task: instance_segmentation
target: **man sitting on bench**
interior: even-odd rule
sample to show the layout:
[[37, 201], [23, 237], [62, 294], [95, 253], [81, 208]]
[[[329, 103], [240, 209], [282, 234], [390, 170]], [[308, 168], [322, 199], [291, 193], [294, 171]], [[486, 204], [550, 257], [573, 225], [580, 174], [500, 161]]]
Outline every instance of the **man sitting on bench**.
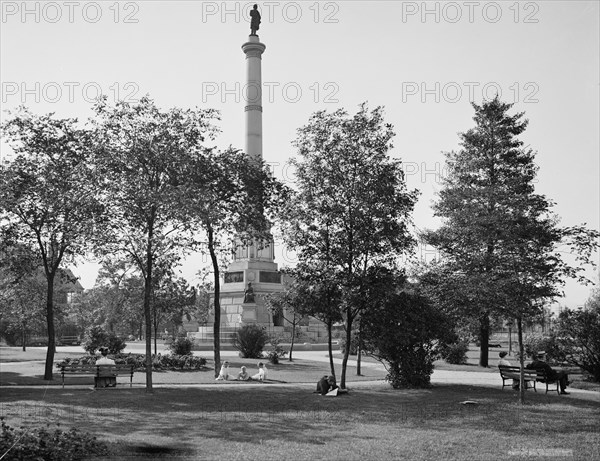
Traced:
[[534, 361], [527, 365], [526, 364], [526, 369], [541, 370], [545, 371], [548, 380], [553, 382], [558, 381], [560, 386], [561, 394], [566, 395], [570, 394], [566, 390], [567, 386], [571, 383], [568, 379], [568, 375], [565, 371], [561, 370], [555, 370], [550, 367], [544, 360], [545, 356], [545, 351], [539, 351], [536, 355]]

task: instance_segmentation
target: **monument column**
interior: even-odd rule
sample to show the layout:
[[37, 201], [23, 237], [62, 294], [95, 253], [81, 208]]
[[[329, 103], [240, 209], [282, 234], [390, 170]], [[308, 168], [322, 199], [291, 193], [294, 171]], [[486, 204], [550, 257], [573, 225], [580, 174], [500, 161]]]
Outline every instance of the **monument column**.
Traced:
[[246, 102], [245, 111], [245, 128], [246, 132], [245, 149], [246, 154], [252, 158], [257, 159], [262, 159], [262, 98], [261, 55], [265, 51], [266, 47], [259, 39], [258, 35], [249, 35], [249, 41], [242, 45], [242, 49], [246, 56], [246, 72], [247, 80], [243, 94]]
[[[238, 237], [233, 260], [224, 273], [223, 283], [221, 287], [221, 328], [222, 338], [235, 331], [243, 324], [253, 323], [268, 327], [270, 333], [283, 333], [283, 326], [273, 326], [272, 317], [264, 302], [265, 295], [283, 291], [282, 278], [275, 261], [274, 244], [272, 237], [266, 241], [251, 240], [246, 242]], [[266, 48], [256, 33], [260, 23], [260, 16], [256, 4], [251, 12], [251, 33], [242, 47], [246, 63], [246, 83], [243, 93], [245, 105], [245, 152], [251, 159], [261, 162], [263, 155], [262, 132], [262, 80], [261, 69], [262, 55]]]

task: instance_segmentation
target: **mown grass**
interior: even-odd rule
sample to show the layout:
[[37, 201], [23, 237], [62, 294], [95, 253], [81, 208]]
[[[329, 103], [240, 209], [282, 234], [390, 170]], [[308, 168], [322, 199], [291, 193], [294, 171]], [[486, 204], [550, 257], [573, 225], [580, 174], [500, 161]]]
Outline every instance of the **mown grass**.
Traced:
[[[337, 459], [360, 460], [383, 459], [437, 460], [565, 459], [589, 460], [600, 459], [600, 402], [573, 399], [557, 399], [556, 395], [528, 394], [527, 405], [520, 407], [515, 393], [472, 386], [438, 385], [426, 390], [394, 390], [384, 385], [365, 385], [335, 399], [312, 394], [312, 386], [220, 386], [161, 388], [148, 395], [143, 389], [119, 389], [94, 392], [86, 389], [4, 389], [0, 398], [1, 411], [11, 425], [32, 426], [60, 422], [63, 428], [73, 427], [90, 432], [109, 443], [114, 459], [140, 459], [150, 456], [154, 459], [285, 459], [302, 460]], [[468, 400], [478, 403], [468, 405], [460, 403]]]

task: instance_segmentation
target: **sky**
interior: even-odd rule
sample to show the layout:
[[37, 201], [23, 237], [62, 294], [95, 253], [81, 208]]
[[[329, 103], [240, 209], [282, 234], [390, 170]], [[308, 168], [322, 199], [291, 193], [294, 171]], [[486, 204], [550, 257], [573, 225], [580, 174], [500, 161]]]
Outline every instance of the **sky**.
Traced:
[[[275, 1], [258, 3], [262, 21], [258, 35], [267, 48], [262, 57], [263, 101], [263, 155], [277, 177], [293, 186], [293, 173], [286, 162], [296, 154], [291, 143], [314, 111], [344, 109], [353, 114], [366, 101], [370, 107], [385, 106], [386, 121], [394, 125], [396, 135], [391, 155], [403, 160], [408, 187], [422, 192], [413, 216], [416, 229], [434, 228], [439, 225], [430, 208], [445, 172], [443, 152], [459, 149], [459, 134], [474, 126], [472, 102], [480, 104], [498, 93], [504, 102], [514, 103], [513, 112], [524, 112], [530, 126], [520, 138], [537, 153], [538, 175], [535, 190], [551, 199], [564, 227], [583, 223], [600, 230], [600, 119], [600, 3], [596, 1], [405, 2], [396, 1]], [[6, 111], [23, 104], [38, 113], [55, 112], [57, 117], [90, 118], [94, 98], [104, 93], [112, 103], [119, 99], [133, 102], [148, 93], [162, 108], [215, 108], [221, 112], [219, 147], [244, 147], [245, 57], [240, 46], [248, 40], [250, 2], [149, 1], [45, 2], [1, 1], [0, 42], [1, 120], [6, 120]], [[573, 307], [584, 304], [591, 289], [569, 281], [559, 305]], [[98, 265], [89, 262], [74, 269], [85, 289], [93, 286]], [[181, 272], [189, 279], [209, 260], [197, 255], [185, 262]], [[280, 266], [293, 265], [293, 257], [277, 244], [276, 259]], [[417, 258], [431, 260], [436, 256], [434, 248], [418, 247]], [[11, 150], [2, 143], [0, 155], [7, 157]], [[588, 276], [597, 280], [597, 272], [589, 271]]]

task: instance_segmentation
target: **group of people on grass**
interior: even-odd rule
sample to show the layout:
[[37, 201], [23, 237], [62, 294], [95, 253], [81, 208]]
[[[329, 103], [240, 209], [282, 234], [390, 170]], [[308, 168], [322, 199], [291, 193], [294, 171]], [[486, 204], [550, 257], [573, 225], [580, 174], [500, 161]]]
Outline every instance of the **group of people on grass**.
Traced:
[[250, 381], [257, 381], [264, 382], [267, 378], [267, 370], [263, 362], [258, 362], [258, 370], [256, 374], [250, 376], [245, 366], [242, 365], [237, 377], [229, 371], [229, 361], [224, 361], [221, 367], [219, 375], [215, 380], [227, 380]]
[[[236, 376], [229, 371], [229, 361], [224, 361], [221, 367], [219, 375], [216, 380], [258, 381], [263, 383], [267, 378], [267, 369], [263, 362], [258, 362], [258, 369], [257, 373], [251, 376], [248, 372], [246, 366], [241, 366], [240, 370]], [[334, 375], [324, 375], [317, 383], [317, 387], [315, 393], [334, 396], [348, 391], [340, 389], [337, 385]], [[114, 365], [115, 361], [107, 357], [108, 353], [108, 348], [100, 348], [101, 357], [96, 360], [96, 365]], [[109, 384], [108, 381], [105, 385], [114, 385], [112, 382]]]
[[[550, 381], [550, 382], [554, 382], [558, 381], [560, 388], [560, 393], [564, 395], [570, 394], [565, 390], [570, 383], [568, 375], [564, 370], [554, 370], [545, 360], [545, 351], [540, 351], [536, 353], [533, 361], [525, 366], [526, 369], [535, 370], [543, 370]], [[498, 366], [512, 366], [510, 362], [506, 359], [507, 353], [503, 351], [499, 353], [500, 359], [498, 362]], [[520, 390], [519, 380], [513, 380], [512, 388], [515, 390]]]

